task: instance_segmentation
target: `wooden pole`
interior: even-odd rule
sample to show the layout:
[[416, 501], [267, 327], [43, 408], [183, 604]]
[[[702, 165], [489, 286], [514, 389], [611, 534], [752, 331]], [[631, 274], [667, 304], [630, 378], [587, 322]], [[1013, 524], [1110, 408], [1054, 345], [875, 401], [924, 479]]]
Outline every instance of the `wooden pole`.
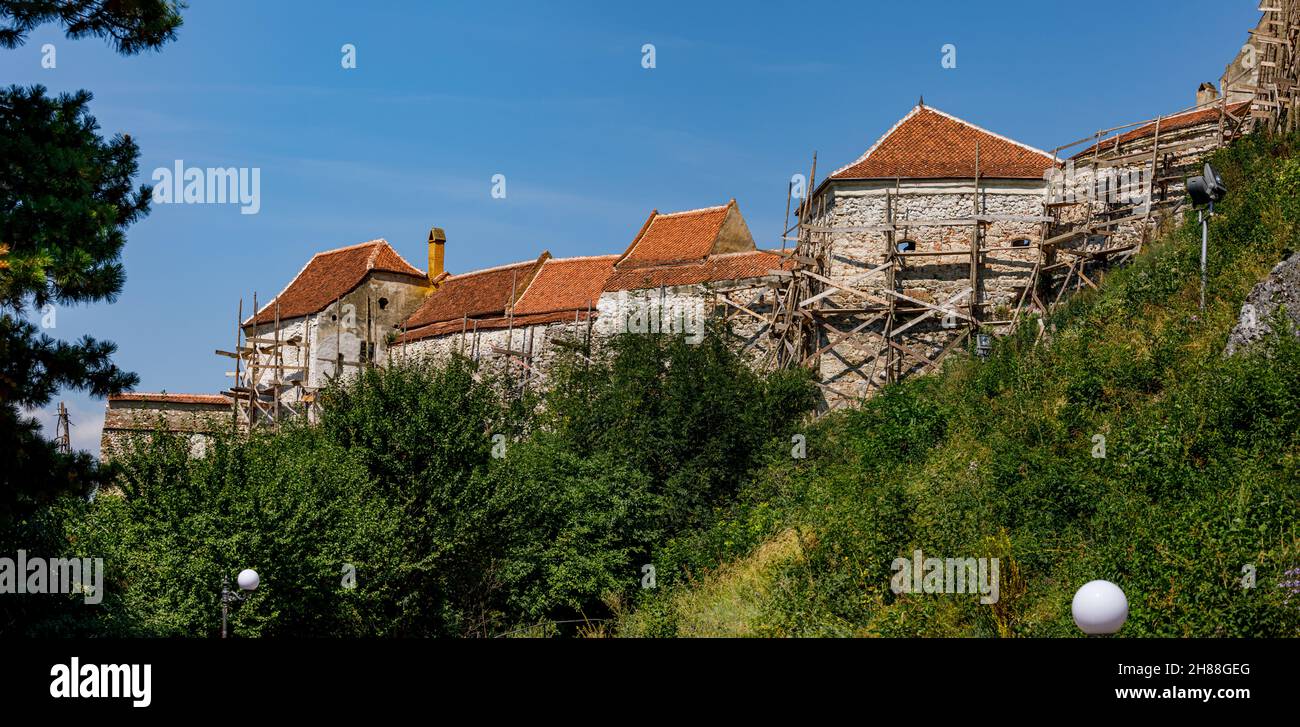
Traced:
[[[969, 281], [971, 290], [970, 309], [971, 327], [974, 328], [978, 309], [979, 289], [978, 277], [981, 224], [977, 222], [972, 228]], [[973, 209], [973, 216], [978, 217], [980, 213], [980, 146], [977, 138], [975, 148], [974, 192]]]
[[238, 389], [240, 385], [242, 353], [241, 347], [242, 331], [242, 296], [238, 303], [236, 327], [236, 345], [234, 349], [236, 363], [233, 389], [236, 395], [232, 402], [232, 423], [235, 428], [237, 433], [239, 409], [239, 404]]
[[249, 398], [250, 405], [248, 426], [250, 435], [257, 419], [255, 409], [260, 409], [260, 403], [258, 395], [258, 361], [259, 353], [255, 339], [260, 338], [257, 334], [257, 317], [260, 312], [256, 290], [253, 295], [254, 322], [253, 329], [254, 341], [250, 343], [250, 360], [248, 370], [250, 375]]
[[277, 296], [274, 309], [274, 341], [275, 351], [273, 361], [275, 361], [275, 369], [273, 373], [273, 425], [278, 426], [281, 414], [280, 409], [281, 379], [283, 360], [280, 337], [279, 301]]

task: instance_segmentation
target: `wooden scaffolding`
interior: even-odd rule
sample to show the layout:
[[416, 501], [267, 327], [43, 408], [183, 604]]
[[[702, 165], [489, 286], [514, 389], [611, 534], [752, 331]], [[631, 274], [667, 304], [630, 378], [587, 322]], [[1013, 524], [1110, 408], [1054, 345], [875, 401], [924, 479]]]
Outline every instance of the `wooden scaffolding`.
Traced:
[[[232, 420], [236, 430], [247, 433], [258, 427], [274, 427], [292, 417], [304, 417], [309, 421], [316, 421], [318, 388], [312, 386], [309, 377], [312, 351], [308, 325], [304, 324], [302, 333], [283, 338], [278, 299], [272, 306], [272, 331], [269, 338], [256, 335], [259, 308], [255, 292], [252, 297], [254, 317], [245, 325], [242, 298], [238, 304], [236, 324], [236, 344], [233, 351], [215, 350], [216, 355], [234, 360], [234, 370], [225, 373], [234, 383], [223, 393], [232, 398]], [[344, 366], [357, 364], [343, 361], [341, 357], [330, 360], [338, 371]], [[333, 313], [338, 321], [339, 303], [336, 299]], [[246, 325], [254, 334], [245, 331]]]
[[[1295, 130], [1300, 122], [1297, 118], [1297, 106], [1300, 102], [1300, 60], [1297, 56], [1297, 50], [1300, 46], [1300, 0], [1262, 0], [1259, 10], [1263, 13], [1258, 28], [1250, 31], [1250, 43], [1258, 50], [1254, 55], [1254, 64], [1259, 68], [1255, 85], [1238, 87], [1254, 93], [1247, 125], [1252, 130], [1262, 127], [1274, 132]], [[1237, 72], [1238, 77], [1249, 74], [1253, 69], [1249, 67]]]
[[[989, 341], [984, 336], [1004, 330], [1022, 317], [1022, 308], [1033, 305], [1035, 297], [1021, 294], [1012, 317], [1000, 320], [991, 315], [992, 303], [980, 301], [981, 267], [986, 254], [1011, 250], [1023, 251], [1027, 245], [989, 246], [985, 231], [993, 222], [1047, 223], [1046, 216], [987, 214], [982, 208], [979, 147], [975, 147], [972, 214], [954, 219], [908, 219], [898, 213], [903, 181], [896, 180], [894, 190], [885, 192], [884, 218], [877, 223], [847, 225], [827, 224], [826, 195], [812, 195], [797, 204], [795, 225], [787, 227], [782, 242], [794, 241], [794, 248], [780, 253], [793, 263], [791, 269], [770, 271], [781, 280], [775, 285], [770, 334], [774, 340], [769, 361], [775, 367], [805, 366], [820, 370], [821, 358], [851, 340], [867, 344], [868, 354], [853, 369], [872, 366], [868, 373], [857, 372], [867, 383], [867, 395], [906, 376], [935, 370], [947, 356], [975, 337], [977, 349], [983, 351]], [[883, 259], [848, 280], [834, 280], [831, 268], [837, 234], [883, 233]], [[940, 301], [927, 301], [903, 291], [901, 273], [929, 261], [965, 266], [964, 284]], [[961, 229], [968, 242], [966, 249], [919, 250], [902, 244], [909, 228]], [[904, 337], [928, 323], [927, 332], [940, 338], [935, 352]], [[818, 384], [840, 404], [860, 397], [823, 381]], [[816, 159], [815, 154], [808, 189], [816, 189]], [[1036, 277], [1037, 268], [1023, 286], [1029, 292]], [[842, 306], [836, 299], [853, 302]]]
[[[1218, 148], [1247, 130], [1242, 115], [1231, 115], [1226, 97], [1218, 100], [1173, 114], [1110, 128], [1053, 150], [1053, 166], [1068, 166], [1087, 183], [1081, 198], [1045, 196], [1038, 216], [994, 215], [982, 211], [979, 148], [975, 148], [974, 205], [969, 216], [955, 219], [905, 219], [898, 213], [901, 179], [885, 195], [883, 219], [873, 224], [838, 225], [827, 221], [826, 195], [811, 195], [795, 206], [795, 223], [786, 227], [782, 242], [794, 242], [794, 248], [781, 250], [791, 269], [769, 271], [776, 279], [768, 330], [772, 341], [768, 364], [775, 367], [804, 366], [820, 371], [823, 357], [850, 340], [868, 349], [858, 368], [869, 365], [865, 396], [911, 375], [933, 371], [954, 351], [970, 349], [979, 356], [989, 351], [994, 337], [1008, 335], [1028, 320], [1041, 321], [1072, 290], [1097, 287], [1106, 268], [1129, 260], [1164, 222], [1184, 207], [1184, 177], [1196, 173], [1206, 152]], [[1000, 312], [991, 301], [980, 299], [988, 254], [1028, 250], [1034, 259], [1030, 272], [1012, 288], [1015, 304]], [[833, 278], [831, 268], [837, 235], [883, 232], [883, 259], [847, 280]], [[942, 300], [923, 300], [902, 290], [903, 273], [931, 261], [965, 266], [965, 284]], [[908, 228], [967, 228], [967, 249], [919, 250], [899, 245]], [[1024, 238], [1011, 245], [988, 241], [988, 227], [997, 221], [1041, 225], [1038, 239]], [[1117, 199], [1113, 185], [1117, 169], [1144, 181], [1145, 194]], [[864, 396], [819, 380], [831, 408]], [[930, 346], [907, 341], [904, 335], [926, 324]], [[1086, 152], [1064, 160], [1062, 153], [1091, 142]], [[816, 189], [816, 154], [808, 189]], [[1198, 123], [1187, 125], [1187, 113], [1201, 113]]]

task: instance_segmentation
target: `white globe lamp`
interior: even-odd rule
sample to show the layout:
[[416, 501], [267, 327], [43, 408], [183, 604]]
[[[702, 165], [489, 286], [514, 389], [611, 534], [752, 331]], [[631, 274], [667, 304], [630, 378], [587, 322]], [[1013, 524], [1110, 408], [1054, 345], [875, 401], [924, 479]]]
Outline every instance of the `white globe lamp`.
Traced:
[[1093, 580], [1080, 587], [1072, 599], [1072, 614], [1074, 622], [1087, 635], [1109, 635], [1118, 632], [1128, 618], [1128, 603], [1125, 594], [1116, 584], [1105, 580]]
[[244, 569], [238, 574], [237, 579], [238, 586], [243, 590], [250, 591], [257, 589], [260, 583], [260, 578], [257, 572], [251, 569]]

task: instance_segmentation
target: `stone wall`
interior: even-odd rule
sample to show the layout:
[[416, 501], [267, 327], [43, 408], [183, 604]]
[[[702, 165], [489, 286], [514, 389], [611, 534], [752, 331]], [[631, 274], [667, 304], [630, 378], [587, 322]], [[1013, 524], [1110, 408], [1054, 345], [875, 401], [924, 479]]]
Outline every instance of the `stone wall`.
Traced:
[[[1209, 120], [1172, 131], [1162, 130], [1159, 135], [1159, 153], [1153, 155], [1157, 141], [1155, 133], [1147, 133], [1126, 141], [1123, 134], [1117, 135], [1118, 141], [1104, 141], [1096, 148], [1085, 152], [1063, 166], [1061, 179], [1054, 181], [1048, 195], [1056, 203], [1049, 208], [1057, 220], [1050, 225], [1049, 236], [1061, 234], [1091, 217], [1094, 221], [1127, 217], [1144, 211], [1133, 207], [1148, 197], [1157, 211], [1176, 206], [1185, 199], [1185, 177], [1199, 175], [1205, 156], [1219, 146], [1219, 118], [1215, 108], [1208, 109]], [[1084, 242], [1071, 244], [1086, 249], [1132, 245], [1142, 242], [1144, 233], [1148, 229], [1146, 220], [1133, 220], [1110, 227], [1108, 236], [1095, 236]], [[1176, 116], [1161, 123], [1177, 122]], [[1153, 214], [1152, 222], [1158, 222], [1159, 214]], [[1232, 122], [1226, 120], [1225, 130]], [[1140, 195], [1132, 195], [1140, 188]]]
[[123, 452], [132, 437], [145, 436], [160, 429], [185, 436], [189, 440], [192, 456], [203, 456], [207, 443], [213, 433], [230, 429], [233, 424], [232, 403], [219, 404], [148, 400], [123, 400], [113, 396], [108, 402], [101, 437], [101, 460], [105, 461]]
[[[972, 180], [905, 180], [897, 182], [841, 182], [828, 187], [814, 207], [825, 211], [810, 221], [813, 226], [839, 228], [829, 234], [832, 245], [829, 279], [887, 301], [888, 278], [885, 272], [867, 273], [889, 260], [889, 233], [885, 230], [851, 230], [887, 223], [891, 207], [894, 223], [902, 225], [894, 234], [895, 243], [911, 239], [915, 244], [914, 254], [902, 254], [894, 288], [904, 295], [930, 305], [950, 304], [965, 315], [974, 303], [980, 320], [997, 320], [1013, 311], [1034, 270], [1043, 228], [1041, 220], [1045, 182], [1038, 180], [982, 180], [977, 194]], [[819, 366], [823, 382], [832, 387], [829, 398], [836, 402], [868, 395], [886, 381], [885, 357], [880, 354], [884, 324], [880, 320], [822, 355]], [[896, 340], [930, 358], [938, 354], [963, 325], [956, 318], [937, 315], [908, 329]], [[908, 220], [928, 221], [969, 219], [976, 214], [996, 218], [982, 225], [979, 247], [990, 251], [980, 255], [977, 282], [973, 295], [952, 299], [970, 287], [970, 252], [975, 225], [906, 225]], [[878, 311], [827, 316], [818, 348], [871, 319]], [[879, 304], [843, 291], [828, 296], [826, 306], [844, 309], [879, 308]], [[911, 314], [925, 312], [925, 306], [901, 299], [896, 305]], [[910, 358], [899, 374], [906, 375], [922, 368], [922, 364]], [[995, 217], [1030, 218], [1026, 221]], [[951, 255], [929, 255], [948, 251]]]

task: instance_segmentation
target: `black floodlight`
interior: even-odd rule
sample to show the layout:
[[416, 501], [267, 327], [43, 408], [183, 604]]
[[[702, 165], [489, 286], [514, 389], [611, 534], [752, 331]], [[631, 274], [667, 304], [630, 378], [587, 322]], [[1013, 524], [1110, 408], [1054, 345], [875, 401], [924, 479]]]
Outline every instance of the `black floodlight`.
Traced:
[[1208, 210], [1198, 213], [1202, 227], [1200, 311], [1205, 311], [1207, 277], [1208, 241], [1208, 226], [1209, 218], [1214, 215], [1214, 205], [1226, 197], [1228, 190], [1221, 177], [1208, 161], [1204, 166], [1203, 175], [1189, 178], [1186, 183], [1186, 187], [1195, 207], [1208, 206]]
[[1227, 194], [1228, 190], [1221, 177], [1211, 164], [1205, 163], [1203, 175], [1189, 178], [1186, 184], [1187, 192], [1191, 196], [1194, 206], [1206, 206], [1222, 200]]

